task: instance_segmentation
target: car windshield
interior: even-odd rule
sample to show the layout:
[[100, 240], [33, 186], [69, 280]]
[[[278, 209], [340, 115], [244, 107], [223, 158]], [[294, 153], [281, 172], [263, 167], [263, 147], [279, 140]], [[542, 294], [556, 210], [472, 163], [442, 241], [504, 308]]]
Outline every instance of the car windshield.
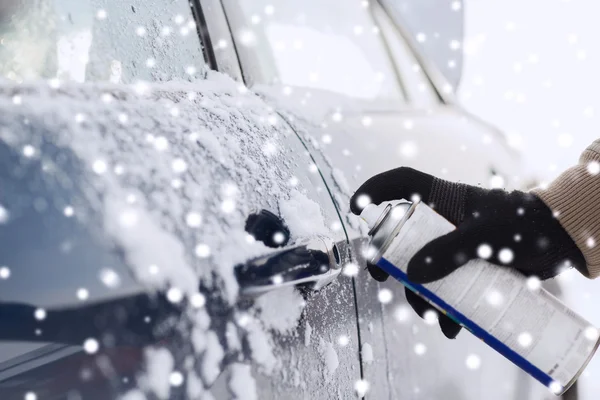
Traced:
[[401, 94], [395, 74], [369, 10], [362, 5], [360, 1], [323, 0], [309, 0], [300, 2], [268, 1], [249, 1], [228, 2], [228, 13], [237, 22], [234, 37], [245, 73], [253, 83], [268, 84], [279, 84], [297, 87], [320, 89], [354, 98], [366, 100], [382, 99], [395, 100], [400, 98]]
[[204, 62], [193, 16], [186, 1], [168, 2], [156, 0], [134, 0], [125, 2], [118, 0], [0, 0], [0, 77], [17, 82], [41, 79], [59, 79], [65, 81], [106, 81], [114, 83], [131, 83], [138, 80], [159, 81], [202, 77]]

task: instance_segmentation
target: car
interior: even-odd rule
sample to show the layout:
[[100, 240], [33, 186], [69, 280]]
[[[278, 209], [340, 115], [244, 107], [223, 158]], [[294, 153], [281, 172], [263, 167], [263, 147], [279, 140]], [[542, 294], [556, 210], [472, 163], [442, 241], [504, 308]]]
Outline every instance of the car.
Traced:
[[367, 229], [349, 210], [350, 195], [365, 179], [404, 164], [452, 180], [497, 187], [516, 187], [520, 160], [501, 132], [461, 108], [444, 76], [421, 52], [389, 1], [312, 1], [105, 0], [32, 0], [0, 3], [1, 44], [0, 137], [0, 399], [52, 399], [233, 398], [237, 399], [302, 398], [503, 399], [543, 399], [548, 391], [466, 332], [449, 343], [435, 326], [412, 315], [398, 282], [378, 283], [367, 276], [361, 251]]

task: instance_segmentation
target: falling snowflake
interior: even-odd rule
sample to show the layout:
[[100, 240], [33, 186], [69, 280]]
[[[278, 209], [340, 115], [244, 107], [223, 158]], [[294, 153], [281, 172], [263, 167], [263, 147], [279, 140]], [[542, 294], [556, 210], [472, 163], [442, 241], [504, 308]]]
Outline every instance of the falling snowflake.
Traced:
[[370, 386], [368, 381], [361, 379], [355, 382], [354, 388], [359, 398], [363, 398], [369, 389]]
[[105, 161], [99, 159], [95, 161], [94, 161], [92, 165], [92, 168], [95, 173], [99, 175], [103, 174], [105, 173], [107, 169], [107, 165]]
[[465, 361], [465, 363], [468, 369], [474, 370], [479, 369], [479, 368], [481, 364], [481, 360], [479, 356], [474, 354], [469, 354], [471, 355], [468, 355]]
[[522, 236], [519, 234], [515, 234], [513, 238], [515, 242], [520, 242], [522, 240]]
[[351, 262], [346, 264], [345, 264], [343, 268], [343, 274], [350, 277], [355, 276], [357, 275], [359, 271], [359, 266], [356, 264]]
[[426, 353], [427, 349], [427, 347], [422, 343], [416, 343], [414, 347], [414, 352], [418, 355], [423, 355]]
[[107, 14], [106, 10], [102, 9], [99, 9], [96, 14], [96, 18], [99, 20], [103, 20], [107, 18]]
[[597, 340], [600, 334], [597, 328], [592, 326], [590, 326], [586, 328], [584, 332], [587, 339], [593, 341]]
[[186, 223], [189, 227], [194, 228], [196, 228], [200, 226], [202, 222], [202, 218], [200, 214], [192, 211], [193, 212], [188, 212], [185, 218]]
[[99, 349], [99, 343], [96, 339], [90, 338], [86, 340], [85, 340], [83, 344], [84, 351], [89, 354], [95, 354]]
[[5, 280], [9, 278], [11, 274], [11, 272], [9, 268], [5, 266], [1, 266], [3, 267], [0, 267], [0, 279]]
[[180, 289], [173, 287], [167, 291], [167, 299], [172, 303], [176, 304], [181, 302], [183, 298], [183, 293]]
[[202, 308], [206, 303], [206, 301], [205, 296], [200, 293], [194, 293], [190, 298], [190, 304], [195, 308]]
[[498, 290], [492, 289], [493, 290], [489, 290], [486, 294], [486, 301], [491, 305], [496, 307], [501, 305], [502, 304], [504, 300], [504, 296]]
[[17, 105], [23, 104], [22, 103], [22, 97], [18, 95], [14, 95], [12, 99], [14, 104]]
[[47, 316], [47, 312], [42, 308], [37, 308], [34, 313], [34, 316], [36, 320], [40, 321], [44, 320]]
[[491, 189], [501, 189], [505, 187], [505, 182], [504, 178], [500, 175], [493, 175], [490, 179], [490, 181], [489, 185]]
[[386, 288], [382, 288], [384, 289], [380, 289], [378, 295], [378, 299], [381, 303], [385, 304], [390, 303], [393, 297], [392, 291]]
[[551, 392], [555, 394], [560, 394], [563, 390], [563, 386], [558, 382], [555, 381], [551, 382], [549, 386], [548, 386]]
[[121, 282], [119, 275], [113, 270], [108, 268], [105, 268], [100, 271], [99, 276], [100, 280], [103, 284], [109, 288], [115, 288], [119, 286]]
[[426, 324], [431, 325], [435, 325], [438, 320], [438, 314], [436, 311], [432, 310], [428, 310], [423, 314], [423, 318]]
[[272, 283], [276, 285], [281, 285], [283, 283], [283, 279], [282, 275], [278, 274], [275, 274], [271, 279]]
[[184, 378], [182, 373], [178, 371], [174, 371], [170, 373], [169, 377], [169, 381], [170, 385], [174, 387], [178, 387], [182, 385], [184, 381]]
[[0, 206], [0, 224], [3, 224], [7, 222], [9, 217], [9, 214], [7, 210], [1, 204]]
[[340, 346], [344, 347], [348, 345], [350, 341], [349, 337], [346, 335], [340, 335], [337, 341]]
[[418, 151], [418, 148], [416, 143], [412, 141], [408, 141], [403, 143], [400, 147], [400, 154], [405, 157], [411, 159], [409, 158], [413, 158], [417, 155]]
[[425, 42], [427, 37], [426, 38], [426, 34], [422, 32], [420, 32], [416, 34], [416, 40], [421, 43]]
[[338, 111], [336, 111], [336, 112], [332, 114], [331, 119], [335, 122], [341, 122], [343, 118], [342, 114]]
[[512, 250], [508, 248], [504, 248], [499, 251], [498, 256], [499, 261], [504, 264], [508, 264], [512, 262], [514, 258], [514, 254]]
[[275, 232], [273, 235], [273, 241], [277, 244], [283, 244], [286, 238], [286, 236], [281, 232]]
[[153, 141], [155, 149], [159, 151], [164, 151], [168, 149], [169, 145], [169, 143], [167, 139], [163, 136], [158, 136], [160, 137], [156, 137]]
[[33, 146], [29, 145], [25, 145], [23, 148], [23, 155], [26, 157], [30, 158], [34, 156], [35, 154], [35, 149]]
[[198, 244], [195, 249], [195, 254], [200, 258], [206, 258], [210, 256], [211, 252], [210, 248], [208, 245], [204, 244]]
[[587, 171], [592, 175], [596, 175], [600, 173], [600, 163], [596, 161], [591, 161], [593, 162], [588, 163], [587, 167]]
[[221, 204], [221, 209], [224, 213], [228, 214], [233, 212], [235, 209], [235, 201], [231, 199], [225, 199]]
[[74, 210], [72, 206], [67, 206], [63, 209], [63, 213], [66, 217], [70, 217], [73, 216], [74, 212]]
[[83, 288], [79, 288], [76, 293], [77, 298], [82, 301], [84, 301], [88, 299], [89, 297], [89, 292], [87, 289]]
[[361, 120], [363, 126], [368, 127], [372, 125], [372, 118], [369, 116], [363, 116]]
[[326, 134], [322, 136], [322, 142], [326, 144], [330, 144], [332, 142], [332, 138], [331, 135]]
[[517, 340], [520, 346], [524, 347], [528, 347], [532, 344], [533, 340], [533, 338], [531, 334], [527, 332], [522, 332], [524, 333], [519, 334], [517, 338]]
[[491, 246], [489, 244], [484, 243], [480, 245], [479, 245], [477, 249], [477, 253], [478, 257], [485, 260], [485, 259], [489, 259], [492, 255], [493, 251]]
[[409, 320], [411, 316], [411, 311], [408, 306], [404, 305], [400, 305], [395, 309], [394, 314], [395, 319], [400, 322], [405, 322]]
[[172, 162], [171, 166], [174, 172], [177, 173], [182, 173], [186, 171], [188, 167], [186, 162], [182, 159], [181, 158], [177, 158], [172, 161]]
[[37, 400], [37, 395], [33, 392], [29, 391], [31, 392], [27, 392], [24, 397], [24, 400]]
[[538, 290], [541, 286], [541, 281], [538, 277], [532, 276], [526, 279], [528, 280], [526, 282], [528, 289], [533, 290], [531, 291]]
[[253, 31], [245, 29], [240, 31], [238, 36], [240, 43], [244, 46], [252, 46], [257, 43], [256, 42], [256, 36]]

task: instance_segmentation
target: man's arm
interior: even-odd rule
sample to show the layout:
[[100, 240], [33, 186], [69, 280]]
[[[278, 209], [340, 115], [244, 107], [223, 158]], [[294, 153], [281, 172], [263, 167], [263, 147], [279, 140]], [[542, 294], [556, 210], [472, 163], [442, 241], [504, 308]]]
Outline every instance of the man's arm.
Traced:
[[600, 138], [589, 146], [580, 157], [579, 163], [564, 172], [545, 189], [538, 188], [531, 191], [536, 195], [552, 210], [561, 224], [579, 248], [585, 258], [587, 269], [579, 271], [591, 279], [600, 276]]

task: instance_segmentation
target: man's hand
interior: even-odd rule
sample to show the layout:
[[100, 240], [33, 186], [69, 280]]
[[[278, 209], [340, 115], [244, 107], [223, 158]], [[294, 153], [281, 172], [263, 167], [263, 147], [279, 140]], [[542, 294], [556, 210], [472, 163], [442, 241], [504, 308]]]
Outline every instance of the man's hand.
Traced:
[[[485, 259], [493, 264], [514, 268], [527, 275], [534, 275], [542, 279], [553, 277], [567, 266], [573, 266], [581, 271], [585, 271], [585, 260], [581, 252], [548, 207], [535, 195], [519, 191], [508, 192], [496, 189], [492, 190], [446, 181], [407, 167], [401, 167], [372, 177], [359, 188], [351, 199], [351, 211], [356, 214], [361, 213], [367, 195], [372, 203], [378, 204], [384, 201], [404, 199], [410, 200], [417, 196], [458, 228], [457, 229], [428, 243], [411, 259], [407, 267], [408, 279], [419, 284], [427, 283], [443, 278], [472, 259]], [[406, 293], [408, 302], [421, 317], [433, 307], [407, 288]], [[439, 315], [439, 322], [445, 337], [455, 338], [461, 328], [444, 315]], [[368, 268], [372, 277], [379, 281], [387, 280], [387, 274], [376, 266], [370, 264]]]

